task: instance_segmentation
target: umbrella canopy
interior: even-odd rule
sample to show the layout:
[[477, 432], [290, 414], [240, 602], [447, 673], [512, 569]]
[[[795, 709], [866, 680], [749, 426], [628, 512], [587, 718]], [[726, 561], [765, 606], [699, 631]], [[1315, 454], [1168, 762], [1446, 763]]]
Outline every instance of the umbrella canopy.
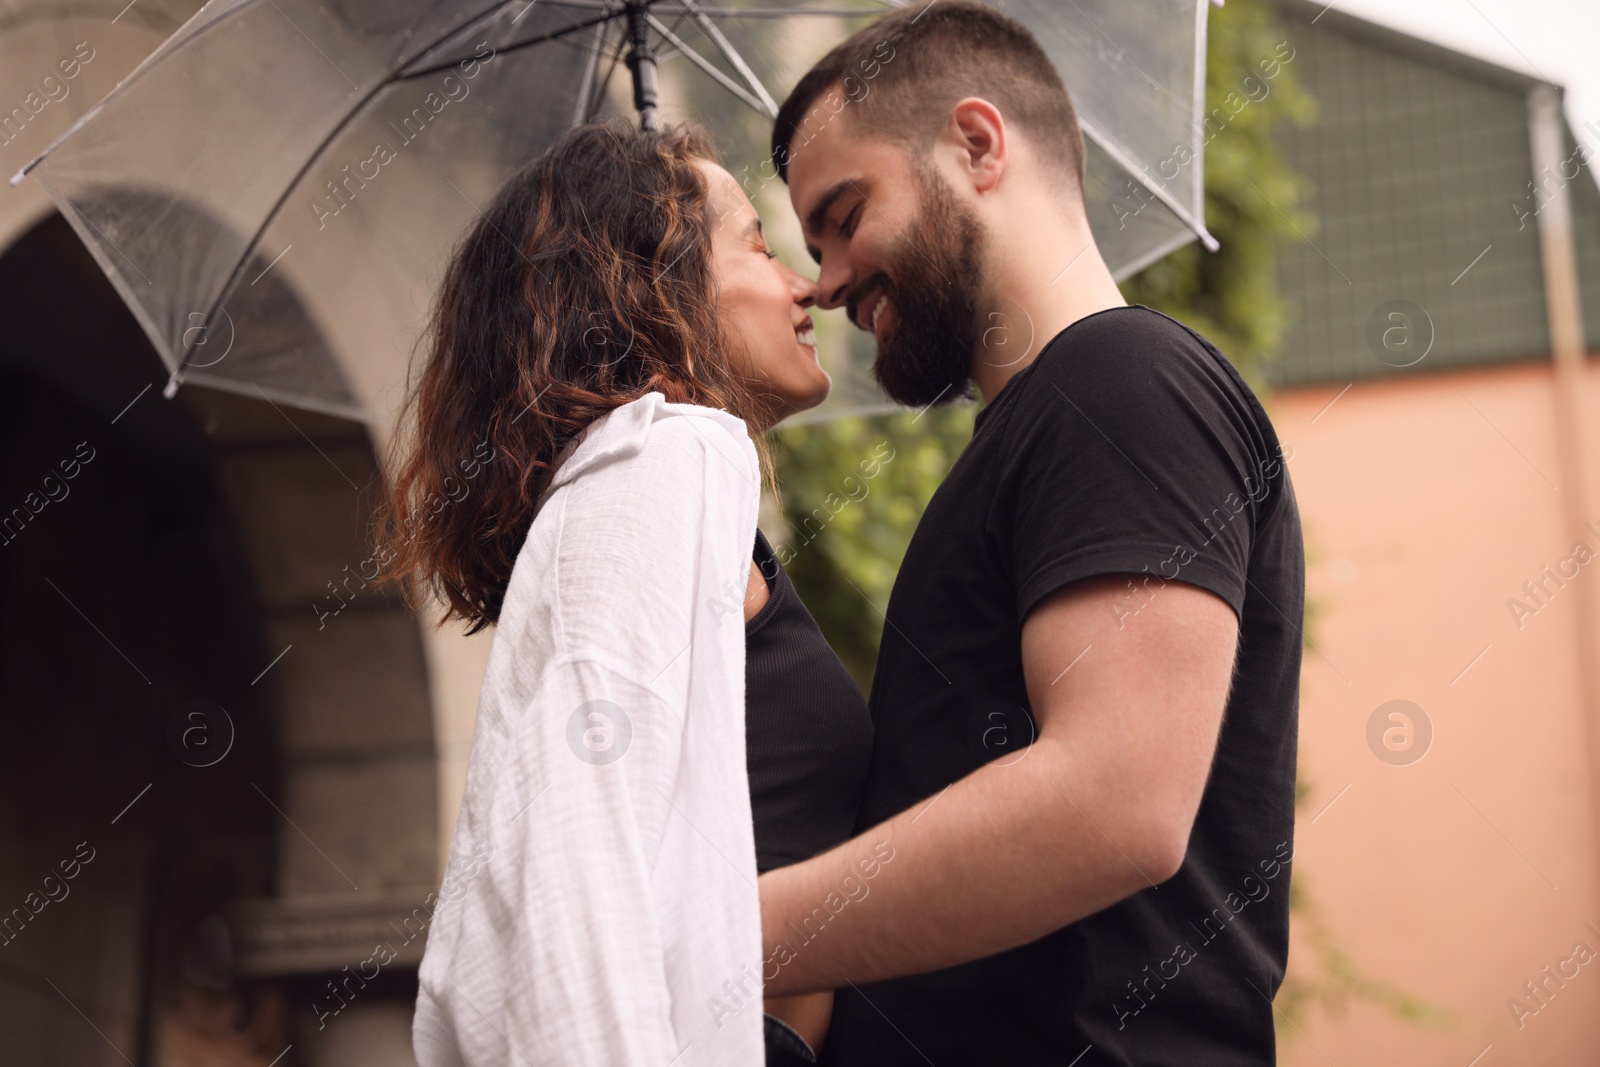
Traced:
[[[201, 7], [201, 0], [141, 0], [126, 9], [90, 0], [0, 0], [0, 173], [12, 174], [55, 140]], [[0, 214], [15, 214], [15, 197]], [[29, 204], [45, 199], [41, 196], [28, 196]]]
[[[571, 126], [609, 113], [637, 108], [643, 121], [694, 118], [711, 126], [725, 146], [728, 164], [769, 218], [788, 209], [765, 152], [775, 103], [825, 50], [892, 5], [888, 0], [736, 0], [713, 7], [694, 0], [212, 0], [16, 178], [36, 176], [112, 280], [172, 373], [168, 391], [188, 380], [386, 426], [401, 398], [410, 354], [453, 243], [509, 174]], [[1097, 240], [1112, 271], [1122, 277], [1197, 236], [1212, 246], [1201, 212], [1205, 0], [1006, 0], [1005, 10], [1033, 29], [1073, 90], [1089, 145], [1086, 195]], [[837, 385], [821, 416], [890, 407], [870, 381], [871, 339], [822, 321], [820, 355]]]

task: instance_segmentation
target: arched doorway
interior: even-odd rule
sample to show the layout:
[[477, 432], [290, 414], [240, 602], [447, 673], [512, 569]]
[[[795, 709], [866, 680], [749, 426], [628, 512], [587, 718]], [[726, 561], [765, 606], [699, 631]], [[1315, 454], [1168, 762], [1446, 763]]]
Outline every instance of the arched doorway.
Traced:
[[0, 256], [0, 659], [0, 984], [0, 1027], [17, 1062], [44, 1064], [324, 1064], [403, 1063], [420, 937], [333, 1012], [325, 986], [372, 955], [373, 938], [420, 906], [436, 875], [437, 773], [421, 633], [405, 610], [348, 577], [365, 556], [366, 519], [381, 480], [363, 426], [277, 407], [264, 400], [191, 388], [161, 400], [165, 370], [68, 225], [52, 215]]

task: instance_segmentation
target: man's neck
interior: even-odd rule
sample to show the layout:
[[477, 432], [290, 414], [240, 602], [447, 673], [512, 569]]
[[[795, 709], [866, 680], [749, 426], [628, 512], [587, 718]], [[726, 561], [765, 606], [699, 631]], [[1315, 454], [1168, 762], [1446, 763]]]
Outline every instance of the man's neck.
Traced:
[[978, 319], [978, 347], [971, 364], [972, 377], [987, 405], [1018, 372], [1026, 368], [1057, 334], [1082, 318], [1126, 303], [1080, 215], [1080, 219], [1026, 227], [1023, 232], [995, 236], [990, 243], [986, 283], [987, 299]]

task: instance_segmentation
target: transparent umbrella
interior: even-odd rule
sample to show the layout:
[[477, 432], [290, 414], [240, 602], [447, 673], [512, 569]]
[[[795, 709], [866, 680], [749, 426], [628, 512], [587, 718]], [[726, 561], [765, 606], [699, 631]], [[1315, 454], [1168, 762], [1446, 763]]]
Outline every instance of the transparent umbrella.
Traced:
[[87, 0], [0, 0], [0, 170], [8, 175], [54, 141], [97, 101], [111, 91], [137, 64], [201, 7], [201, 0], [141, 0], [121, 11], [117, 5]]
[[[386, 426], [399, 402], [409, 357], [452, 244], [510, 173], [574, 124], [632, 107], [643, 123], [693, 117], [713, 127], [730, 166], [768, 215], [786, 200], [765, 156], [775, 103], [830, 46], [894, 4], [888, 0], [738, 0], [711, 7], [696, 0], [320, 0], [212, 0], [11, 181], [39, 180], [129, 305], [170, 371], [168, 395], [183, 381], [227, 389]], [[1113, 271], [1122, 277], [1195, 237], [1214, 247], [1201, 218], [1205, 0], [1006, 0], [1005, 10], [1032, 27], [1072, 88], [1090, 146], [1087, 191], [1096, 238]], [[890, 407], [869, 379], [870, 338], [825, 328], [821, 356], [837, 384], [820, 417]]]

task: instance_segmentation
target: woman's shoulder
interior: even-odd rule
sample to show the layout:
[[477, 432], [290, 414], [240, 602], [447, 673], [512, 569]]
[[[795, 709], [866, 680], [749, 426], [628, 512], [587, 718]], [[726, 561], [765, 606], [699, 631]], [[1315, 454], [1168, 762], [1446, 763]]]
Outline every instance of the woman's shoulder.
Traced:
[[652, 391], [605, 414], [589, 426], [581, 442], [559, 467], [552, 481], [553, 488], [608, 470], [618, 476], [646, 476], [670, 482], [704, 476], [704, 472], [724, 465], [744, 476], [759, 481], [759, 469], [754, 447], [744, 421], [727, 412], [713, 407], [667, 401], [661, 393]]
[[[691, 405], [668, 405], [655, 394], [616, 409], [596, 421], [558, 472], [555, 486], [517, 561], [506, 603], [520, 602], [502, 618], [543, 631], [558, 631], [562, 648], [585, 650], [603, 648], [632, 621], [646, 620], [666, 635], [688, 627], [694, 606], [730, 598], [735, 609], [741, 604], [759, 501], [759, 469], [747, 434], [742, 440], [749, 462], [739, 455], [743, 423], [720, 411]], [[737, 577], [737, 596], [723, 588]]]

